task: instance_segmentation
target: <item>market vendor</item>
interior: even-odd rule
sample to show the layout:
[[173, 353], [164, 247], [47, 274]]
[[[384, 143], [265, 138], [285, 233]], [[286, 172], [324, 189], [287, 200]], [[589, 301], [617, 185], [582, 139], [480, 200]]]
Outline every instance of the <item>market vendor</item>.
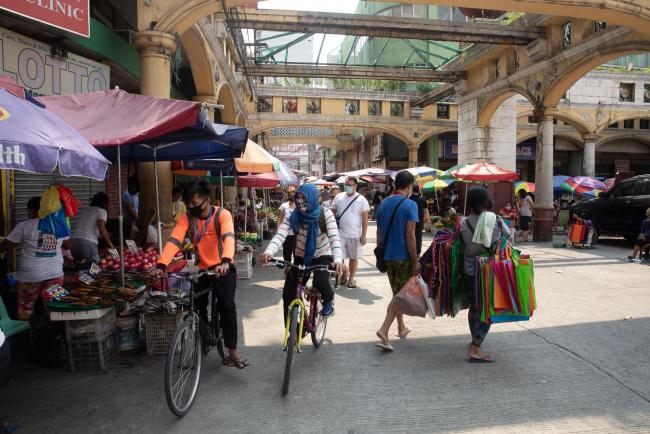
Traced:
[[183, 190], [177, 185], [172, 191], [172, 202], [173, 218], [176, 223], [181, 215], [185, 214], [187, 211], [184, 203], [182, 199]]
[[[235, 302], [236, 280], [237, 273], [233, 263], [235, 248], [235, 240], [233, 220], [229, 210], [211, 206], [209, 184], [205, 181], [195, 181], [186, 187], [183, 193], [183, 201], [188, 205], [188, 213], [180, 216], [169, 240], [165, 245], [157, 266], [158, 274], [163, 277], [165, 270], [182, 247], [182, 241], [189, 229], [200, 269], [214, 269], [217, 275], [213, 276], [204, 275], [199, 280], [199, 288], [213, 287], [212, 297], [217, 297], [217, 305], [219, 309], [225, 345], [229, 352], [226, 364], [241, 369], [249, 366], [248, 361], [241, 358], [237, 350], [238, 325]], [[196, 301], [200, 304], [201, 317], [207, 322], [207, 296]], [[217, 343], [209, 342], [212, 346]]]
[[80, 215], [76, 228], [72, 236], [72, 255], [77, 262], [89, 263], [99, 258], [99, 254], [98, 248], [99, 242], [99, 238], [103, 239], [109, 249], [114, 249], [111, 237], [106, 227], [109, 198], [105, 192], [99, 192], [93, 196], [90, 203], [90, 207]]
[[139, 181], [136, 175], [133, 175], [128, 178], [127, 185], [127, 190], [123, 192], [121, 198], [124, 210], [123, 223], [123, 235], [125, 239], [130, 239], [133, 225], [138, 223], [139, 217], [139, 198], [138, 194], [140, 189]]
[[20, 246], [20, 254], [18, 262], [18, 283], [17, 287], [18, 305], [17, 318], [23, 320], [28, 320], [31, 316], [36, 303], [40, 296], [45, 304], [50, 298], [47, 290], [54, 286], [63, 284], [63, 258], [61, 248], [69, 249], [71, 242], [67, 237], [57, 239], [54, 234], [41, 232], [38, 227], [39, 222], [38, 213], [40, 206], [40, 197], [32, 197], [27, 204], [27, 210], [28, 220], [19, 223], [9, 235], [0, 244], [0, 253]]

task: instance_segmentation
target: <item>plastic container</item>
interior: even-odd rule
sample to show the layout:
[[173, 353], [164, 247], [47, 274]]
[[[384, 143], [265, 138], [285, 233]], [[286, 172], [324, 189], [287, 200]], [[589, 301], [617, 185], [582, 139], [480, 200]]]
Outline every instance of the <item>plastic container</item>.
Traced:
[[119, 351], [130, 351], [136, 349], [139, 345], [139, 329], [138, 331], [139, 317], [136, 315], [131, 315], [118, 317], [116, 321], [117, 331], [118, 347]]

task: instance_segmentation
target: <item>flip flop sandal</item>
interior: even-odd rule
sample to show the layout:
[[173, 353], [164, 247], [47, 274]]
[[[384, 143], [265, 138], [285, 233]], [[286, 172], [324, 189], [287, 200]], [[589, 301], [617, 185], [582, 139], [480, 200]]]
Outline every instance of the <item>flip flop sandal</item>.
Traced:
[[401, 339], [405, 339], [412, 330], [412, 329], [408, 328], [404, 333], [400, 334], [398, 332], [397, 336]]
[[251, 366], [247, 359], [240, 359], [234, 360], [229, 358], [226, 362], [224, 366], [231, 367], [236, 367], [241, 370]]
[[494, 363], [495, 361], [491, 356], [487, 355], [481, 358], [475, 357], [468, 357], [468, 362], [471, 363], [480, 363], [478, 364], [485, 363]]
[[357, 288], [357, 286], [356, 281], [350, 281], [347, 286], [349, 288]]
[[342, 277], [339, 282], [340, 287], [341, 286], [346, 285], [347, 281], [348, 281], [347, 277], [344, 278]]
[[390, 352], [394, 351], [394, 348], [390, 345], [386, 345], [382, 343], [377, 343], [373, 345], [380, 348], [384, 351]]

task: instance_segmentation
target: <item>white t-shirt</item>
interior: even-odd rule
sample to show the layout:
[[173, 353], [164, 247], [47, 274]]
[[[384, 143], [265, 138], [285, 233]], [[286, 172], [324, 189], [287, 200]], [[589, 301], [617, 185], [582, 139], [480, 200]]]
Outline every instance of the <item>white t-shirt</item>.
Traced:
[[39, 219], [32, 219], [19, 223], [15, 228], [6, 238], [13, 243], [20, 245], [21, 253], [20, 251], [18, 281], [33, 283], [45, 281], [61, 277], [63, 276], [63, 258], [61, 250], [62, 243], [66, 238], [61, 238], [57, 240], [53, 234], [46, 234], [39, 231], [38, 226]]
[[1, 329], [0, 330], [0, 347], [2, 347], [2, 344], [3, 346], [5, 340], [5, 336]]
[[522, 201], [522, 199], [518, 199], [519, 212], [520, 216], [528, 217], [532, 217], [532, 210], [531, 208], [532, 200], [530, 196], [526, 196]]
[[[342, 238], [360, 238], [362, 234], [362, 213], [369, 211], [369, 204], [366, 198], [358, 193], [352, 196], [349, 196], [343, 192], [338, 194], [332, 202], [332, 206], [336, 211], [337, 217], [343, 214], [339, 222], [339, 233]], [[343, 213], [353, 200], [352, 205]], [[358, 196], [356, 200], [354, 198]]]
[[94, 243], [94, 244], [98, 244], [99, 232], [97, 225], [98, 220], [107, 221], [107, 211], [101, 207], [89, 207], [84, 213], [81, 214], [77, 223], [77, 227], [73, 234], [72, 238], [84, 239]]
[[285, 202], [281, 204], [279, 208], [279, 211], [281, 211], [285, 217], [289, 215], [295, 210], [295, 205], [293, 208], [290, 206], [290, 202]]

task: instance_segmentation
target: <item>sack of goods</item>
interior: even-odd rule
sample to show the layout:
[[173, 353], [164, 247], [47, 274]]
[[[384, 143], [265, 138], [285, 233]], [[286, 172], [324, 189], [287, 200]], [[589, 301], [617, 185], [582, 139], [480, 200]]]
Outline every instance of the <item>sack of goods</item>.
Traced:
[[568, 235], [568, 243], [575, 247], [590, 247], [593, 245], [594, 237], [594, 226], [592, 221], [575, 217], [575, 222], [570, 227]]
[[536, 303], [534, 283], [534, 262], [528, 255], [523, 255], [506, 240], [502, 239], [492, 253], [487, 253], [476, 258], [476, 270], [474, 286], [474, 303], [481, 308], [481, 321], [489, 324], [507, 322], [529, 320], [536, 308]]

